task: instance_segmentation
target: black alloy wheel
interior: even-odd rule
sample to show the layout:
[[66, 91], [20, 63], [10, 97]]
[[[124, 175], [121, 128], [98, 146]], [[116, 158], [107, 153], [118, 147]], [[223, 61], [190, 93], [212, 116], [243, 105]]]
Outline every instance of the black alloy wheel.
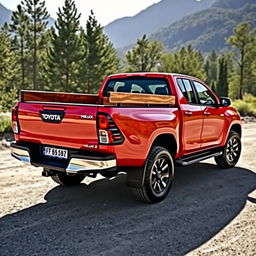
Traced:
[[237, 163], [240, 157], [241, 153], [241, 149], [242, 147], [240, 135], [236, 132], [235, 131], [231, 131], [229, 135], [225, 146], [223, 149], [223, 154], [219, 156], [215, 157], [215, 161], [220, 168], [230, 168], [234, 167]]

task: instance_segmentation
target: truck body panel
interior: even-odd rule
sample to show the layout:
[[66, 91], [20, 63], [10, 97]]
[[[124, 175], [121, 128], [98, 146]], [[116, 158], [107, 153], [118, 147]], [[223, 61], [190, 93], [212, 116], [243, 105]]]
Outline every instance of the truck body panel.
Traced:
[[151, 145], [157, 136], [163, 134], [171, 134], [178, 139], [179, 112], [177, 108], [140, 108], [136, 107], [130, 108], [112, 108], [100, 107], [98, 112], [104, 112], [111, 115], [117, 126], [119, 127], [125, 138], [124, 143], [121, 145], [110, 146], [102, 145], [99, 146], [99, 150], [105, 153], [112, 153], [116, 155], [118, 165], [123, 166], [142, 166], [144, 163]]
[[[98, 137], [96, 123], [97, 106], [86, 106], [66, 105], [34, 103], [19, 103], [19, 111], [18, 115], [20, 128], [19, 141], [26, 141], [36, 143], [81, 149], [86, 149], [86, 145], [98, 145]], [[53, 120], [42, 120], [42, 113], [59, 113], [64, 111], [64, 116], [60, 123], [47, 122]], [[86, 118], [81, 118], [83, 116]]]

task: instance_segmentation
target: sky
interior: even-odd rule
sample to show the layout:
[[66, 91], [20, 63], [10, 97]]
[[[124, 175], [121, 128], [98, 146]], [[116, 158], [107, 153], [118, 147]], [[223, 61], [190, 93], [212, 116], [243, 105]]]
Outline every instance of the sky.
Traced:
[[[81, 20], [81, 25], [84, 26], [89, 14], [90, 10], [93, 10], [97, 20], [104, 26], [116, 19], [126, 16], [132, 16], [136, 14], [147, 7], [155, 3], [160, 2], [160, 0], [75, 0], [75, 2], [79, 12], [82, 13]], [[56, 13], [59, 7], [63, 6], [64, 0], [45, 0], [48, 11], [52, 17], [56, 19]], [[20, 0], [0, 0], [0, 1], [7, 9], [15, 10], [17, 5], [22, 1]]]

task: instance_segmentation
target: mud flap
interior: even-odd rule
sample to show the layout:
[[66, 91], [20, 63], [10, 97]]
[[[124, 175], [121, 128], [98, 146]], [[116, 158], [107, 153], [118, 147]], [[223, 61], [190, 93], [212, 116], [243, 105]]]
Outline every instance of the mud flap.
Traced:
[[138, 188], [143, 187], [144, 183], [145, 175], [145, 167], [143, 166], [141, 167], [129, 167], [125, 168], [125, 170], [127, 173], [127, 186], [132, 187], [136, 187]]

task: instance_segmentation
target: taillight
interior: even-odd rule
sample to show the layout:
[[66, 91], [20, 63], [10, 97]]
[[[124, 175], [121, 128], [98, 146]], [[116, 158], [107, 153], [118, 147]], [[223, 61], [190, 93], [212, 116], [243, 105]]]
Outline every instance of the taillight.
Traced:
[[109, 125], [108, 118], [106, 115], [98, 115], [98, 123], [99, 129], [107, 129]]
[[99, 140], [100, 144], [122, 144], [124, 140], [124, 138], [121, 132], [113, 120], [110, 115], [103, 113], [105, 114], [98, 114], [97, 119], [98, 127], [99, 131], [98, 129]]
[[19, 133], [19, 129], [18, 114], [18, 106], [15, 106], [12, 110], [12, 129], [15, 134], [18, 134]]

